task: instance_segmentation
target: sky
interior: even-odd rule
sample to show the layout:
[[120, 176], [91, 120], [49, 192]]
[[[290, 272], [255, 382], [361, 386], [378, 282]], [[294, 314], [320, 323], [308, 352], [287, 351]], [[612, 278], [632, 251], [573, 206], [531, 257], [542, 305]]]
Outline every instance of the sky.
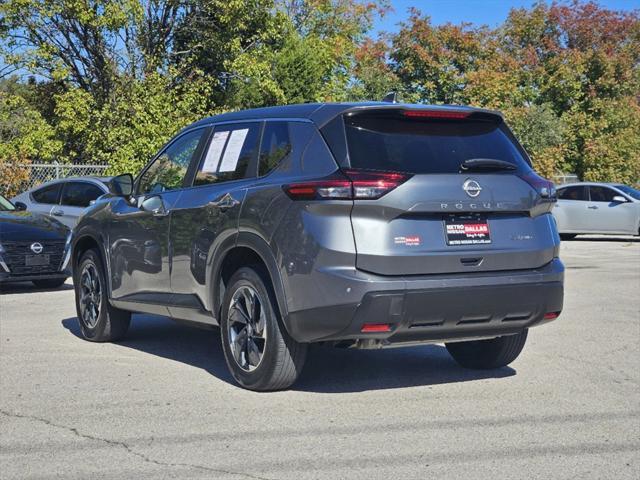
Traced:
[[[408, 9], [413, 6], [418, 8], [425, 14], [431, 16], [433, 23], [437, 25], [449, 22], [456, 24], [464, 22], [495, 27], [505, 20], [511, 8], [524, 7], [531, 7], [536, 0], [389, 0], [393, 10], [376, 22], [372, 34], [384, 32], [393, 32], [398, 30], [398, 23], [408, 18]], [[613, 10], [629, 10], [640, 9], [640, 0], [597, 0], [600, 5]], [[5, 66], [0, 58], [0, 67]]]
[[[408, 9], [413, 6], [430, 16], [434, 24], [443, 24], [449, 22], [456, 24], [463, 22], [467, 22], [479, 25], [497, 26], [505, 20], [510, 9], [516, 7], [531, 7], [535, 0], [389, 0], [394, 10], [389, 13], [375, 25], [375, 30], [379, 32], [392, 32], [397, 30], [396, 24], [408, 18]], [[603, 7], [614, 10], [627, 10], [640, 9], [640, 0], [599, 0], [598, 3]]]

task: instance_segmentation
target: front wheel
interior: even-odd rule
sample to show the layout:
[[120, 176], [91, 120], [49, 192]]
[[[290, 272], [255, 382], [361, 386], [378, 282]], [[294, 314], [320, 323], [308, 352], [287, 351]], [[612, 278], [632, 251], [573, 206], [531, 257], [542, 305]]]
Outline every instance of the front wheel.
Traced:
[[238, 270], [230, 279], [224, 297], [221, 314], [221, 331], [222, 345], [227, 365], [235, 380], [242, 386], [250, 390], [265, 391], [285, 389], [294, 383], [302, 370], [306, 357], [307, 345], [299, 343], [289, 336], [280, 319], [274, 294], [265, 271], [261, 267], [245, 268]]
[[94, 250], [88, 250], [81, 257], [74, 281], [77, 314], [83, 337], [89, 341], [100, 342], [116, 341], [122, 338], [129, 328], [131, 313], [115, 308], [109, 304], [106, 283], [106, 274], [99, 254]]
[[446, 343], [446, 347], [448, 351], [457, 363], [464, 367], [474, 369], [494, 369], [506, 366], [515, 360], [521, 352], [525, 344], [528, 332], [526, 329], [518, 334], [499, 337], [494, 339], [470, 341]]

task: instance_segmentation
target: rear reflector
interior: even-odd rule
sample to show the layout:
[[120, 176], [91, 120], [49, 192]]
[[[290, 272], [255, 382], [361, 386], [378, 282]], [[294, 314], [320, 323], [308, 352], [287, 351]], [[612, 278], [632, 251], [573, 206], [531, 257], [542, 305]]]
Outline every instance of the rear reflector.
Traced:
[[545, 314], [544, 313], [543, 319], [546, 320], [553, 320], [559, 317], [560, 312], [549, 312]]
[[362, 327], [361, 332], [364, 333], [373, 333], [388, 332], [392, 329], [391, 328], [390, 324], [379, 324], [365, 323]]
[[431, 110], [404, 110], [403, 115], [407, 117], [420, 118], [448, 119], [463, 119], [468, 117], [471, 114], [467, 112], [453, 111]]
[[295, 200], [354, 200], [358, 199], [369, 200], [378, 199], [409, 179], [412, 175], [400, 173], [357, 170], [352, 169], [337, 172], [333, 175], [324, 179], [308, 181], [284, 186], [285, 191], [289, 197]]

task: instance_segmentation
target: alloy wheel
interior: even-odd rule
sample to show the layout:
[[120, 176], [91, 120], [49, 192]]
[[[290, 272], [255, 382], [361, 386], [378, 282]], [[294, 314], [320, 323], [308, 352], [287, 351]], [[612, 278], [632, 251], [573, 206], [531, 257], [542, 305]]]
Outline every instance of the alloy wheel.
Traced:
[[80, 278], [80, 310], [82, 319], [85, 325], [89, 328], [93, 328], [97, 325], [100, 312], [101, 300], [101, 289], [100, 278], [96, 266], [91, 263], [87, 263], [82, 270]]
[[264, 355], [267, 338], [266, 321], [265, 311], [262, 300], [256, 290], [250, 286], [243, 286], [234, 291], [228, 312], [228, 341], [234, 360], [241, 369], [248, 372], [255, 370], [261, 363]]

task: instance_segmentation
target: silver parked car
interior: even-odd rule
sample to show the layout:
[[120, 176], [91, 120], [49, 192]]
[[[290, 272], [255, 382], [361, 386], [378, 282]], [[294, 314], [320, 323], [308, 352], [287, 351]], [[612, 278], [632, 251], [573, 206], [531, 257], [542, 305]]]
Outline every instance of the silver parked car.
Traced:
[[524, 346], [529, 328], [555, 320], [562, 311], [564, 268], [559, 256], [560, 243], [551, 212], [556, 201], [553, 185], [533, 172], [530, 161], [497, 112], [461, 107], [374, 103], [304, 104], [232, 112], [204, 119], [183, 129], [136, 176], [125, 174], [111, 180], [113, 195], [103, 196], [83, 214], [72, 233], [72, 257], [78, 321], [83, 337], [94, 342], [114, 341], [126, 335], [132, 312], [145, 312], [220, 327], [223, 354], [232, 376], [243, 386], [257, 391], [288, 388], [300, 374], [309, 344], [319, 342], [365, 349], [442, 342], [457, 362], [468, 368], [495, 369], [513, 362]]
[[640, 235], [640, 191], [622, 184], [597, 183], [584, 182], [564, 185], [557, 189], [558, 201], [553, 211], [562, 240], [570, 239], [579, 234], [621, 234]]
[[108, 183], [112, 177], [73, 177], [47, 182], [31, 190], [21, 193], [11, 200], [18, 209], [36, 212], [52, 216], [70, 228], [74, 227], [78, 218], [84, 210], [99, 197], [109, 192]]

